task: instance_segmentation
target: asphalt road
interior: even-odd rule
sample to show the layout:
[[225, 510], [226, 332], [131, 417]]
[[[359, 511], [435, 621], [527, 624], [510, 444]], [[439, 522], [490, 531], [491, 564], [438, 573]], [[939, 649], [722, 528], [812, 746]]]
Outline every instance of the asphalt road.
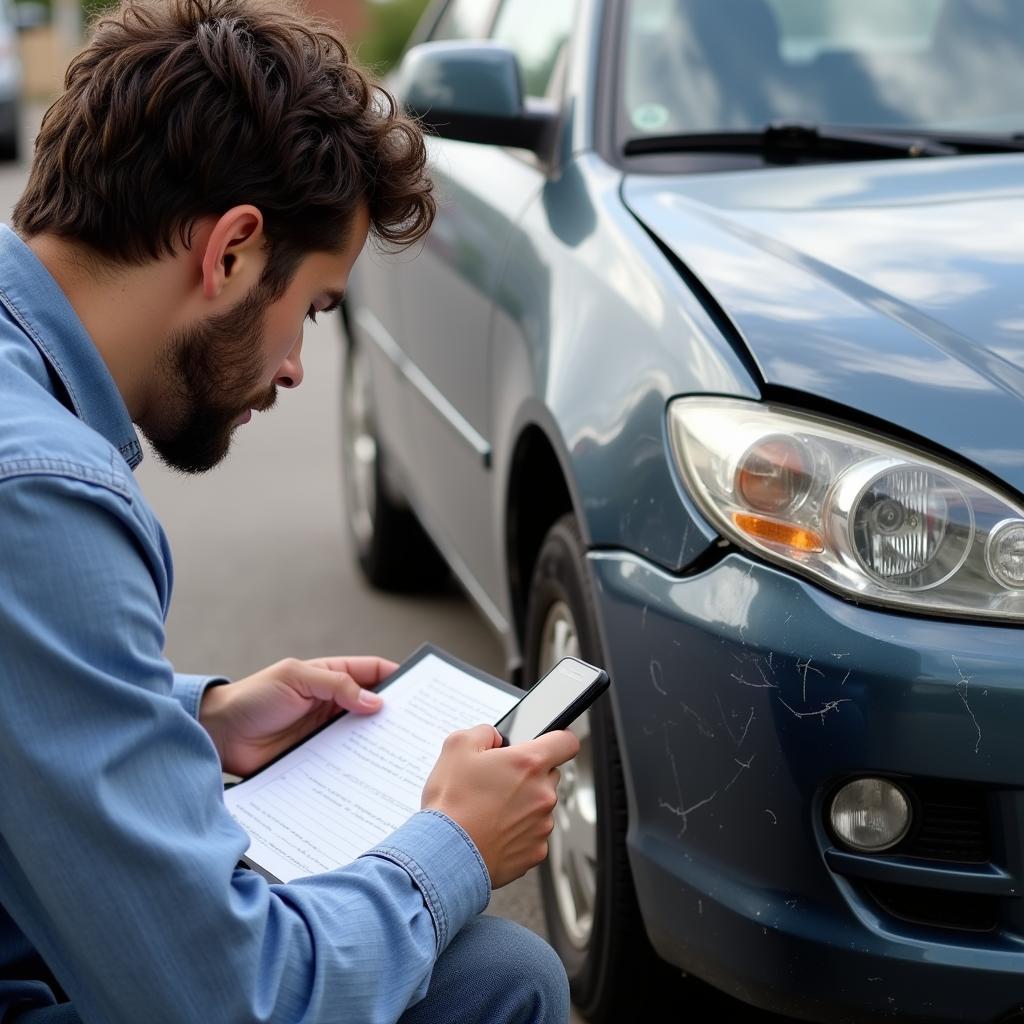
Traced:
[[[338, 319], [329, 316], [306, 331], [303, 353], [305, 381], [297, 391], [281, 392], [277, 407], [238, 430], [229, 459], [209, 474], [190, 478], [167, 471], [149, 451], [137, 475], [170, 538], [175, 560], [174, 596], [167, 632], [167, 654], [178, 670], [240, 677], [287, 656], [305, 658], [336, 654], [373, 653], [401, 661], [424, 641], [431, 641], [494, 674], [502, 675], [504, 666], [498, 641], [469, 601], [455, 587], [441, 595], [408, 597], [384, 595], [369, 589], [359, 576], [345, 536], [340, 469], [340, 411], [341, 337]], [[516, 920], [544, 936], [536, 872], [494, 893], [489, 912]], [[21, 164], [0, 164], [0, 210], [6, 223], [28, 175], [24, 158]], [[704, 1019], [780, 1020], [713, 998], [700, 1015]], [[26, 154], [43, 109], [27, 109], [24, 128]], [[582, 1017], [574, 1013], [571, 1024], [582, 1024]]]

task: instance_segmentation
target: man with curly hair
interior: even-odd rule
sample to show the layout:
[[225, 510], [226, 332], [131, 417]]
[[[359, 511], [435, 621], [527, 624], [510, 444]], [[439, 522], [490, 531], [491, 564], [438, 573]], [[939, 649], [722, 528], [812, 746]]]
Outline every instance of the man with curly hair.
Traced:
[[0, 242], [0, 1019], [24, 1024], [204, 1022], [565, 1021], [569, 994], [562, 965], [541, 938], [511, 922], [482, 915], [492, 889], [520, 876], [546, 855], [559, 766], [579, 749], [568, 731], [504, 750], [493, 727], [484, 725], [450, 736], [423, 792], [423, 809], [378, 846], [345, 867], [280, 886], [238, 865], [248, 838], [224, 808], [221, 772], [252, 773], [342, 709], [371, 715], [382, 702], [372, 689], [396, 666], [375, 656], [285, 660], [239, 682], [175, 674], [162, 649], [173, 572], [166, 538], [131, 474], [142, 457], [136, 427], [171, 467], [203, 472], [226, 456], [235, 430], [301, 380], [302, 321], [336, 306], [369, 234], [386, 246], [406, 246], [427, 232], [435, 209], [420, 131], [324, 28], [281, 0], [126, 0], [97, 26], [43, 122], [27, 187]]

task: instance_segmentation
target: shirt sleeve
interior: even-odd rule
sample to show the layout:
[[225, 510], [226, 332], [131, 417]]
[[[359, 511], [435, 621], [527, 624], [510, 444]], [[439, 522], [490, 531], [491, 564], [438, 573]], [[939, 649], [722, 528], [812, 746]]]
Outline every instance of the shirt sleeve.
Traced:
[[226, 684], [230, 681], [223, 677], [175, 673], [173, 677], [172, 694], [192, 718], [199, 720], [199, 709], [204, 695], [207, 688], [212, 685]]
[[156, 1023], [393, 1021], [426, 991], [435, 958], [466, 920], [483, 910], [490, 895], [487, 874], [470, 838], [445, 816], [422, 811], [373, 851], [346, 867], [288, 885], [269, 885], [258, 873], [236, 868], [249, 839], [224, 807], [219, 760], [210, 739], [182, 702], [163, 651], [163, 620], [147, 538], [124, 494], [70, 477], [36, 475], [0, 481], [0, 684], [4, 689], [0, 721], [0, 902], [52, 969], [84, 1020]]

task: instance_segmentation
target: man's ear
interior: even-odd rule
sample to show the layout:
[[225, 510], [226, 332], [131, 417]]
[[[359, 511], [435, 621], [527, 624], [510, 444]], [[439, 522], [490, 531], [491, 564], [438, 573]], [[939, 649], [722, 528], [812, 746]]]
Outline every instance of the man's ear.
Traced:
[[262, 212], [252, 205], [241, 205], [228, 210], [214, 224], [207, 238], [202, 256], [202, 282], [204, 299], [215, 299], [229, 290], [239, 300], [259, 283], [266, 261], [265, 238]]

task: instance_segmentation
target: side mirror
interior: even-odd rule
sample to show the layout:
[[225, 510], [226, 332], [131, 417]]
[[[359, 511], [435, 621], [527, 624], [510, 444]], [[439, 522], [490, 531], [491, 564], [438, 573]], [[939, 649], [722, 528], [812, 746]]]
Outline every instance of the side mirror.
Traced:
[[557, 117], [554, 104], [536, 100], [524, 101], [520, 70], [516, 56], [509, 48], [495, 43], [476, 41], [441, 41], [418, 44], [407, 52], [395, 76], [395, 92], [407, 111], [443, 138], [527, 149], [544, 158], [552, 153]]

